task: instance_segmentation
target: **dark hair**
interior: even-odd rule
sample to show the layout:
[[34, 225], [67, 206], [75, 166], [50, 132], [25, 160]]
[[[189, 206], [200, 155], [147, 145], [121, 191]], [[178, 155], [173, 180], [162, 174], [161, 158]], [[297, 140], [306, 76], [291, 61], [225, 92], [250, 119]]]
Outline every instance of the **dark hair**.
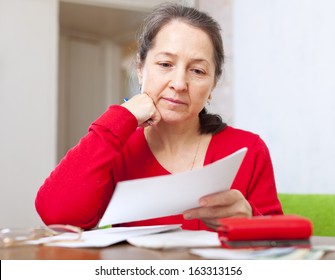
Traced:
[[[144, 64], [148, 52], [153, 46], [155, 37], [164, 26], [173, 20], [180, 20], [205, 32], [209, 37], [213, 45], [214, 50], [215, 76], [215, 83], [220, 79], [222, 72], [222, 67], [224, 60], [224, 55], [222, 39], [220, 31], [221, 29], [218, 23], [211, 17], [209, 15], [194, 8], [185, 6], [175, 3], [168, 2], [160, 5], [145, 19], [141, 27], [138, 37], [138, 54], [140, 63]], [[216, 114], [209, 114], [205, 107], [199, 114], [200, 122], [200, 133], [205, 134], [210, 133], [214, 134], [220, 131], [226, 127], [226, 124], [222, 122], [222, 118]]]

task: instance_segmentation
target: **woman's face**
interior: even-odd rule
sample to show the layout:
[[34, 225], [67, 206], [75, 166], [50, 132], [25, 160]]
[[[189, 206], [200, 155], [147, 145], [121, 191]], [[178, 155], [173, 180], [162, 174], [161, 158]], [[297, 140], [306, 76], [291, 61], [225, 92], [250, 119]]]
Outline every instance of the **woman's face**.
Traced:
[[156, 36], [153, 46], [148, 52], [145, 62], [138, 70], [139, 81], [142, 86], [142, 92], [146, 92], [154, 101], [163, 121], [167, 123], [179, 123], [186, 120], [197, 119], [199, 113], [205, 105], [215, 84], [215, 65], [213, 59], [213, 46], [209, 38], [205, 32], [178, 20], [174, 20], [163, 27]]

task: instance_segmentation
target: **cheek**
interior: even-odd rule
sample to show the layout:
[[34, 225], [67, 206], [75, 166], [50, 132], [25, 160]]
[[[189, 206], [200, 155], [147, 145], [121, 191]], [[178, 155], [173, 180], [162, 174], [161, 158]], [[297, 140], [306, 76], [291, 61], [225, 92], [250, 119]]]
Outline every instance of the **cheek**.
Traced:
[[142, 87], [146, 88], [147, 87], [153, 83], [154, 82], [153, 80], [153, 76], [149, 69], [146, 67], [145, 66], [142, 70]]
[[153, 78], [152, 80], [152, 75], [149, 75], [151, 74], [147, 72], [149, 71], [145, 71], [144, 73], [143, 71], [142, 82], [142, 88], [144, 88], [145, 89], [151, 87], [154, 82]]
[[206, 103], [210, 96], [212, 91], [212, 87], [205, 85], [202, 86], [198, 84], [198, 85], [193, 87], [193, 91], [192, 89], [190, 89], [192, 93], [192, 100], [197, 106], [201, 106], [203, 107]]
[[148, 70], [144, 70], [146, 71], [143, 71], [142, 82], [142, 91], [146, 91], [151, 94], [156, 95], [158, 95], [165, 87], [166, 83], [163, 77], [162, 77], [156, 74], [158, 73], [153, 73], [153, 71]]

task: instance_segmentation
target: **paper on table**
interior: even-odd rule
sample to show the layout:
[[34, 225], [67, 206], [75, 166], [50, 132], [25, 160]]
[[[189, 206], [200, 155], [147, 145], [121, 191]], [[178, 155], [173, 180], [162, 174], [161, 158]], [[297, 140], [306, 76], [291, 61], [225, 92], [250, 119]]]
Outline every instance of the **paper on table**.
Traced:
[[160, 225], [156, 226], [150, 226], [128, 227], [119, 227], [95, 230], [83, 232], [80, 241], [73, 241], [75, 234], [71, 233], [67, 233], [53, 237], [41, 238], [42, 239], [26, 242], [29, 244], [37, 245], [42, 244], [49, 246], [65, 247], [74, 248], [97, 247], [106, 247], [126, 240], [131, 237], [140, 236], [156, 233], [179, 229], [181, 225]]
[[162, 233], [146, 235], [142, 236], [131, 237], [127, 239], [127, 242], [134, 246], [147, 248], [154, 249], [160, 249], [183, 248], [192, 248], [215, 247], [220, 247], [220, 243], [217, 232], [213, 232], [202, 230], [197, 231], [187, 230], [179, 230], [175, 231], [171, 231]]
[[188, 209], [198, 207], [199, 198], [206, 195], [229, 189], [233, 181], [243, 159], [247, 151], [247, 148], [243, 148], [222, 159], [202, 168], [186, 172], [169, 175], [119, 182], [117, 185], [111, 200], [102, 218], [99, 223], [99, 227], [111, 224], [115, 224], [179, 214]]
[[[230, 249], [216, 248], [198, 249], [194, 249], [190, 250], [191, 253], [202, 257], [208, 259], [229, 259], [240, 260], [263, 259], [269, 259], [287, 257], [299, 250], [293, 247], [283, 247], [281, 248], [254, 249]], [[302, 253], [306, 254], [306, 250], [304, 248]]]
[[222, 259], [245, 260], [265, 260], [269, 259], [284, 260], [314, 260], [321, 259], [325, 252], [326, 251], [316, 249], [302, 248], [296, 248], [293, 246], [289, 247], [277, 247], [261, 249], [234, 249], [212, 248], [207, 248], [191, 249], [190, 252], [191, 253], [207, 259]]

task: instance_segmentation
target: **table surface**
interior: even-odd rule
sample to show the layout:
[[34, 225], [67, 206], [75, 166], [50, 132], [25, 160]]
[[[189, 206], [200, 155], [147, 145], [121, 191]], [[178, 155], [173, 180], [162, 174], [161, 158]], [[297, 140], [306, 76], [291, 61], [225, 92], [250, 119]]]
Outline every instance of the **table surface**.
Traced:
[[[192, 260], [204, 259], [190, 253], [188, 249], [168, 249], [162, 250], [139, 248], [131, 245], [125, 242], [123, 242], [109, 247], [96, 249], [97, 248], [84, 248], [78, 249], [57, 247], [39, 246], [24, 246], [0, 249], [0, 259], [3, 260], [114, 260]], [[311, 241], [312, 245], [335, 245], [335, 237], [322, 237], [312, 236]], [[322, 259], [326, 259], [335, 260], [335, 252], [327, 252]]]

